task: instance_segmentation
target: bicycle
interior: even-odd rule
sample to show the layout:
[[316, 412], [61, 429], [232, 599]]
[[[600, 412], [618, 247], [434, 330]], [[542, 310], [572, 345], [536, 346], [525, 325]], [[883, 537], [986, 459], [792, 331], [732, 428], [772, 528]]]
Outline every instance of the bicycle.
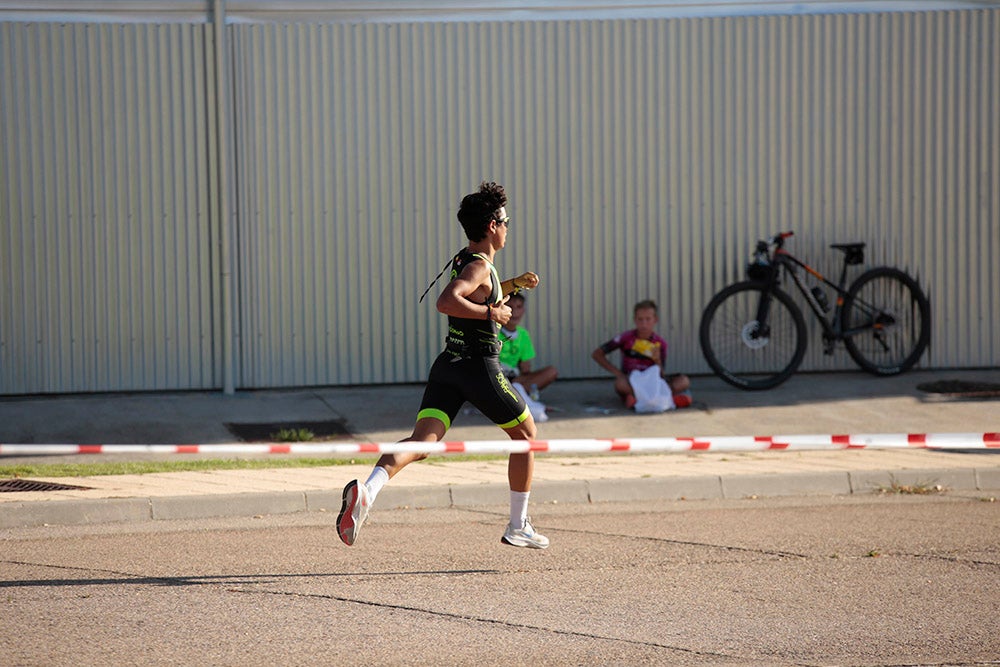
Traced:
[[[830, 247], [845, 253], [839, 284], [835, 284], [783, 248], [786, 241], [794, 232], [783, 232], [758, 243], [748, 270], [748, 279], [726, 287], [713, 297], [702, 314], [698, 338], [706, 361], [721, 379], [743, 390], [771, 389], [788, 379], [803, 361], [807, 345], [805, 320], [801, 309], [781, 286], [782, 273], [790, 277], [821, 324], [825, 354], [832, 355], [838, 342], [842, 341], [853, 360], [864, 370], [879, 376], [897, 375], [913, 367], [930, 343], [930, 304], [916, 280], [892, 266], [868, 269], [845, 289], [848, 267], [863, 263], [865, 243], [834, 244]], [[826, 293], [818, 284], [808, 288], [803, 272], [836, 291], [836, 303], [831, 315]]]

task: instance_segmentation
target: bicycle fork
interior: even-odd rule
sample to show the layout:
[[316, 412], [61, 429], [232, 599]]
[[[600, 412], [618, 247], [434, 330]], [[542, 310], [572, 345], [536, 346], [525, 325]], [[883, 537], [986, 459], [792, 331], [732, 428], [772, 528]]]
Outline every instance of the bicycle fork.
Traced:
[[769, 289], [761, 292], [761, 297], [757, 307], [756, 318], [756, 327], [743, 333], [751, 340], [745, 342], [756, 341], [768, 341], [770, 333], [770, 326], [768, 322], [768, 317], [772, 298], [771, 290]]

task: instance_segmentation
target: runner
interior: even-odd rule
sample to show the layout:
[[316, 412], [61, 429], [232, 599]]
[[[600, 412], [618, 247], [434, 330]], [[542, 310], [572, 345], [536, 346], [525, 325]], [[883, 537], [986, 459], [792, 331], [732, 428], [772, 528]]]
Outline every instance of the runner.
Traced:
[[[501, 369], [498, 358], [500, 347], [497, 332], [512, 317], [507, 295], [516, 289], [529, 289], [537, 286], [540, 278], [532, 272], [501, 282], [493, 263], [496, 253], [504, 247], [510, 223], [506, 210], [507, 199], [503, 187], [493, 182], [482, 182], [478, 191], [463, 197], [457, 216], [470, 243], [456, 255], [451, 264], [451, 279], [437, 300], [437, 310], [448, 316], [448, 332], [444, 349], [432, 366], [413, 432], [404, 442], [436, 442], [442, 439], [465, 402], [470, 402], [514, 439], [527, 440], [536, 437], [536, 425], [523, 399], [511, 386]], [[337, 522], [339, 536], [348, 546], [353, 545], [379, 492], [386, 483], [408, 464], [426, 458], [426, 453], [383, 454], [365, 483], [353, 479], [344, 489], [342, 507]], [[508, 466], [510, 493], [510, 520], [501, 539], [506, 545], [543, 549], [549, 545], [549, 539], [534, 530], [527, 513], [533, 469], [533, 452], [510, 454]]]

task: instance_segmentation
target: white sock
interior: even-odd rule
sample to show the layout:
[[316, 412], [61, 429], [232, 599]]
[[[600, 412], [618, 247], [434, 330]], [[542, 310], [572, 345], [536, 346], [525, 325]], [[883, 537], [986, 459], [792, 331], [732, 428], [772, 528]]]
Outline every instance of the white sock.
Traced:
[[375, 466], [368, 479], [365, 484], [369, 492], [371, 502], [373, 502], [382, 488], [389, 480], [389, 475], [385, 468], [379, 466]]
[[523, 527], [527, 518], [528, 501], [530, 492], [521, 492], [510, 490], [510, 523], [511, 527], [518, 529]]

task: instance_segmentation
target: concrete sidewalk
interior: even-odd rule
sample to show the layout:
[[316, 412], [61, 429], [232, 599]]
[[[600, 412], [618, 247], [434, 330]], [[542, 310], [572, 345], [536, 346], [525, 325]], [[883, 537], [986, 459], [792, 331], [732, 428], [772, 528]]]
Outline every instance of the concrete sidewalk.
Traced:
[[[539, 439], [727, 436], [731, 435], [927, 433], [1000, 433], [1000, 399], [986, 396], [972, 398], [924, 392], [917, 385], [944, 380], [1000, 383], [1000, 370], [913, 372], [893, 378], [877, 378], [861, 373], [800, 374], [770, 392], [742, 392], [713, 377], [693, 378], [694, 408], [655, 415], [637, 415], [622, 408], [612, 393], [610, 380], [559, 381], [542, 394], [551, 418], [539, 426]], [[545, 503], [603, 502], [648, 499], [740, 498], [758, 496], [867, 493], [896, 484], [940, 486], [944, 489], [993, 496], [1000, 487], [1000, 450], [953, 451], [864, 449], [839, 451], [771, 451], [736, 453], [541, 455], [537, 458], [532, 498], [535, 514], [541, 514]], [[228, 424], [282, 424], [334, 422], [345, 431], [340, 440], [390, 443], [407, 436], [423, 389], [419, 385], [244, 392], [229, 396], [213, 392], [11, 398], [0, 400], [0, 443], [129, 444], [205, 444], [238, 442]], [[158, 474], [38, 480], [82, 486], [89, 489], [0, 493], [0, 528], [49, 524], [75, 524], [339, 510], [341, 489], [349, 479], [366, 477], [375, 459], [356, 457], [354, 462], [326, 467]], [[407, 467], [379, 496], [378, 509], [506, 504], [507, 498], [505, 460], [455, 461], [444, 455]], [[449, 434], [449, 441], [497, 440], [504, 436], [478, 413], [464, 413]], [[95, 456], [21, 457], [0, 457], [0, 467], [17, 463], [95, 460]], [[104, 454], [98, 460], [154, 458], [203, 455]]]

